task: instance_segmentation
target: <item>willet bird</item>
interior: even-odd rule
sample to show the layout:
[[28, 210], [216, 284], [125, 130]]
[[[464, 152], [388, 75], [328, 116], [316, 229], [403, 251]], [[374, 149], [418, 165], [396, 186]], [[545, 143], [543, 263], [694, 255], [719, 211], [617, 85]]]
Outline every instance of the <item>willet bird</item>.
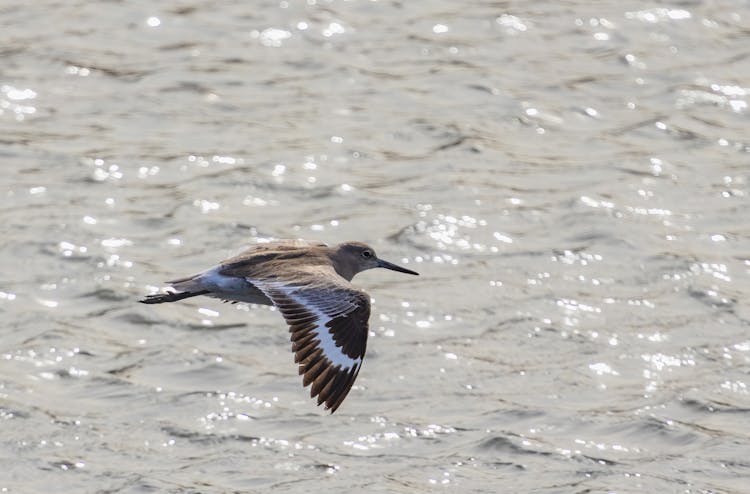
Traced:
[[233, 302], [244, 302], [276, 306], [288, 324], [295, 358], [304, 386], [312, 384], [311, 396], [333, 413], [339, 407], [350, 390], [359, 372], [365, 352], [370, 312], [370, 296], [349, 283], [358, 272], [378, 267], [415, 275], [419, 274], [378, 258], [372, 248], [362, 242], [346, 242], [330, 248], [322, 243], [297, 240], [283, 240], [257, 245], [202, 273], [168, 282], [174, 291], [149, 295], [140, 301], [147, 304], [172, 302], [200, 295], [205, 295]]

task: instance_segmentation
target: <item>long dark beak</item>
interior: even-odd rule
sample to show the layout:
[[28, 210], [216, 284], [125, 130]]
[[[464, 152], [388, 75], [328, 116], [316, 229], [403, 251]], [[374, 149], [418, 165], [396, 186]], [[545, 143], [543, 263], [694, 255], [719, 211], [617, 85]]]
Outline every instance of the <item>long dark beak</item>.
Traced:
[[419, 275], [419, 273], [399, 266], [381, 259], [378, 259], [378, 267], [384, 268], [404, 273], [415, 275]]

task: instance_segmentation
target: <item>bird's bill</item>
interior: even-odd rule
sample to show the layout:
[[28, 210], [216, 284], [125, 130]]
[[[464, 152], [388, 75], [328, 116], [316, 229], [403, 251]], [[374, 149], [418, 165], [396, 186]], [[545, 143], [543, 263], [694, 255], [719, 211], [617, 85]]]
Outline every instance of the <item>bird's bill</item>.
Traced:
[[378, 267], [384, 268], [399, 272], [415, 275], [419, 275], [419, 273], [399, 266], [381, 259], [378, 259]]

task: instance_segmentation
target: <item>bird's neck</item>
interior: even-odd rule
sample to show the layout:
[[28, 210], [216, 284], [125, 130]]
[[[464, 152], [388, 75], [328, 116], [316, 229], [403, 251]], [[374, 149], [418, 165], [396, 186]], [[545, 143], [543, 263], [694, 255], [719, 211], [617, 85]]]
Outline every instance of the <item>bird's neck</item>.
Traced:
[[344, 262], [338, 262], [334, 255], [336, 255], [335, 251], [329, 253], [329, 257], [331, 260], [331, 264], [336, 272], [343, 278], [348, 281], [352, 280], [357, 271], [351, 268], [349, 264]]

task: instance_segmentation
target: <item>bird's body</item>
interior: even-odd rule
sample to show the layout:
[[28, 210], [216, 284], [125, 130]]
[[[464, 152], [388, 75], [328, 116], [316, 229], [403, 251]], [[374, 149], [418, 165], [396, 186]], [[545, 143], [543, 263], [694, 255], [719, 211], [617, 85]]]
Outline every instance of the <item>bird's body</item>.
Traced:
[[417, 273], [379, 259], [370, 247], [360, 242], [347, 242], [331, 248], [322, 243], [297, 240], [284, 240], [257, 245], [200, 274], [168, 282], [175, 291], [150, 295], [140, 301], [149, 304], [171, 302], [199, 295], [205, 295], [233, 302], [243, 302], [276, 306], [289, 325], [293, 351], [305, 386], [312, 384], [311, 395], [333, 412], [338, 408], [348, 393], [360, 369], [366, 348], [370, 310], [370, 298], [366, 293], [352, 286], [350, 282], [354, 275], [363, 270], [380, 267], [416, 275]]

